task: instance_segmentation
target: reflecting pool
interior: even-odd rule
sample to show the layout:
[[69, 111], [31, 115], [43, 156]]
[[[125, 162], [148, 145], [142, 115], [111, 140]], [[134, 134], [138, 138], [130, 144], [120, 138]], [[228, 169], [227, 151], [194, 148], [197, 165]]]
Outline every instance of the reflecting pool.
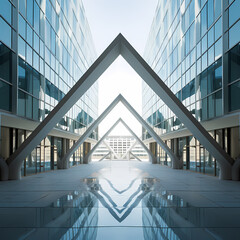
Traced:
[[127, 239], [145, 240], [152, 239], [186, 240], [231, 239], [240, 239], [240, 208], [206, 207], [197, 207], [186, 201], [180, 197], [163, 188], [161, 184], [161, 179], [152, 177], [136, 168], [130, 169], [107, 168], [93, 174], [87, 178], [79, 179], [80, 190], [70, 191], [46, 206], [42, 207], [5, 207], [0, 208], [0, 239], [59, 239], [63, 240], [74, 239], [88, 240]]

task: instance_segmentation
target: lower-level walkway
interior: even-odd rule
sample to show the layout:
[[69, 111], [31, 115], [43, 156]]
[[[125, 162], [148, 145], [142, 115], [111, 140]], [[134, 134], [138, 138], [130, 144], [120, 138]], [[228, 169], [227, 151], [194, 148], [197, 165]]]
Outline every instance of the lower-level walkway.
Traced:
[[240, 182], [228, 181], [221, 181], [214, 177], [181, 170], [175, 170], [163, 166], [131, 161], [102, 161], [104, 162], [78, 166], [67, 170], [60, 170], [27, 177], [19, 181], [0, 182], [0, 236], [6, 239], [80, 239], [88, 240], [101, 239], [158, 239], [181, 239], [185, 240], [192, 239], [240, 239]]

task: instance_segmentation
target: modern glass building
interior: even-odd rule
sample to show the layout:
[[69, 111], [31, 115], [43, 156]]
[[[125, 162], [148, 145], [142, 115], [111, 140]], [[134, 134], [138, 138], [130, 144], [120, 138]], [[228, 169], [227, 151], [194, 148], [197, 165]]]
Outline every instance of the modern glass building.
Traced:
[[[232, 158], [236, 159], [240, 154], [240, 136], [239, 121], [240, 103], [239, 99], [240, 91], [240, 0], [159, 0], [146, 47], [144, 58], [166, 84], [188, 109], [202, 124]], [[183, 161], [185, 170], [186, 169], [218, 176], [218, 167], [216, 162], [198, 140], [194, 138], [181, 122], [159, 97], [143, 82], [142, 112], [144, 118]], [[158, 158], [161, 164], [170, 164], [170, 159], [165, 153], [150, 137], [147, 131], [143, 129], [143, 137]]]
[[[96, 59], [96, 54], [89, 27], [81, 0], [1, 0], [0, 7], [0, 120], [1, 129], [0, 136], [1, 141], [0, 154], [4, 159], [8, 158], [20, 145], [56, 105]], [[61, 120], [45, 139], [43, 139], [26, 160], [22, 168], [22, 175], [57, 169], [58, 160], [86, 129], [98, 115], [98, 83], [95, 83]], [[80, 163], [82, 156], [90, 147], [90, 142], [98, 138], [96, 130], [91, 136], [77, 151], [70, 160], [72, 165]]]

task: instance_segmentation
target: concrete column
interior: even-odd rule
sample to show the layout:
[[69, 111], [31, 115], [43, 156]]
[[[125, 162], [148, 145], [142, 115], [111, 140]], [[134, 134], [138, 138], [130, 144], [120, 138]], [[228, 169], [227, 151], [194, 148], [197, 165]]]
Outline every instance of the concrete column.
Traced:
[[83, 162], [84, 164], [88, 164], [89, 163], [86, 157], [90, 151], [91, 149], [91, 143], [85, 142], [83, 144]]
[[155, 142], [153, 142], [149, 144], [149, 148], [152, 153], [154, 157], [152, 161], [153, 164], [156, 164], [157, 163], [156, 158], [157, 160], [157, 143]]

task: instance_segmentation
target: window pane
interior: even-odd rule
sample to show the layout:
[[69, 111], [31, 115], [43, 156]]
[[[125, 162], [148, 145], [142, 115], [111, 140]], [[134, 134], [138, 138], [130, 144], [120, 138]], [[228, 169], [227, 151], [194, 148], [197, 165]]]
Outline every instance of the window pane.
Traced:
[[34, 28], [37, 33], [38, 34], [39, 34], [39, 30], [40, 26], [39, 27], [40, 21], [40, 10], [36, 2], [34, 0]]
[[205, 36], [203, 35], [206, 33], [207, 29], [207, 10], [206, 6], [208, 5], [205, 5], [201, 12], [201, 36]]
[[235, 0], [233, 4], [229, 7], [229, 27], [230, 27], [239, 19], [240, 5], [240, 0]]
[[238, 79], [240, 79], [240, 44], [234, 47], [234, 48], [230, 50], [228, 54], [229, 70], [229, 82], [232, 82]]
[[26, 38], [26, 23], [22, 16], [19, 14], [19, 26], [18, 24], [19, 28], [19, 33], [25, 40]]
[[208, 98], [208, 118], [212, 118], [215, 117], [215, 113], [214, 100], [213, 96], [215, 95], [210, 95]]
[[0, 109], [6, 110], [7, 111], [11, 111], [12, 105], [11, 101], [12, 97], [11, 92], [12, 94], [11, 88], [12, 87], [8, 84], [4, 82], [0, 81]]
[[25, 97], [25, 93], [23, 93], [23, 92], [19, 90], [18, 93], [18, 115], [19, 115], [24, 117], [25, 115], [26, 105], [25, 101], [26, 103]]
[[39, 102], [38, 104], [39, 101], [37, 99], [33, 98], [33, 119], [35, 120], [39, 120]]
[[215, 28], [215, 42], [222, 34], [222, 18], [220, 18], [214, 26]]
[[27, 0], [27, 19], [29, 23], [33, 26], [33, 0]]
[[208, 28], [212, 25], [214, 17], [214, 9], [213, 2], [214, 4], [213, 0], [208, 0]]
[[238, 21], [229, 31], [229, 48], [233, 47], [234, 45], [240, 41], [240, 21]]
[[0, 60], [1, 58], [0, 65], [0, 78], [1, 78], [9, 82], [11, 82], [11, 64], [11, 54], [12, 56], [11, 50], [7, 48], [4, 44], [0, 43]]
[[26, 55], [27, 53], [27, 58], [26, 59], [29, 64], [32, 65], [32, 49], [27, 43], [27, 50]]
[[31, 26], [27, 24], [27, 41], [30, 46], [34, 46], [32, 45], [33, 37], [33, 31], [31, 27], [29, 27]]
[[26, 0], [19, 0], [19, 10], [24, 17], [26, 16]]
[[0, 40], [4, 42], [5, 44], [11, 48], [11, 28], [0, 16], [0, 29], [1, 33], [0, 36]]
[[234, 111], [235, 110], [240, 109], [240, 103], [239, 99], [240, 93], [240, 81], [239, 81], [235, 83], [230, 86], [229, 99], [229, 105], [230, 105], [229, 107], [230, 111]]
[[27, 95], [26, 98], [27, 96], [26, 101], [26, 117], [28, 118], [32, 118], [32, 96], [31, 96], [27, 94], [25, 95]]
[[221, 116], [222, 114], [222, 91], [217, 91], [219, 92], [215, 93], [215, 104], [216, 112], [216, 116]]
[[216, 42], [214, 48], [215, 46], [215, 60], [216, 60], [220, 57], [222, 56], [222, 38], [221, 38]]
[[40, 75], [37, 71], [33, 70], [33, 95], [38, 98], [40, 98]]
[[24, 40], [19, 36], [18, 39], [18, 52], [19, 56], [21, 56], [25, 61], [26, 53], [26, 45]]
[[222, 0], [216, 0], [214, 1], [215, 11], [215, 19], [216, 19], [221, 15], [222, 7]]
[[4, 19], [8, 21], [9, 24], [11, 24], [12, 10], [11, 12], [12, 8], [11, 10], [12, 7], [11, 3], [7, 0], [1, 0], [0, 14], [2, 15]]
[[204, 72], [200, 74], [200, 98], [202, 98], [206, 96], [207, 94], [207, 71], [204, 71]]

